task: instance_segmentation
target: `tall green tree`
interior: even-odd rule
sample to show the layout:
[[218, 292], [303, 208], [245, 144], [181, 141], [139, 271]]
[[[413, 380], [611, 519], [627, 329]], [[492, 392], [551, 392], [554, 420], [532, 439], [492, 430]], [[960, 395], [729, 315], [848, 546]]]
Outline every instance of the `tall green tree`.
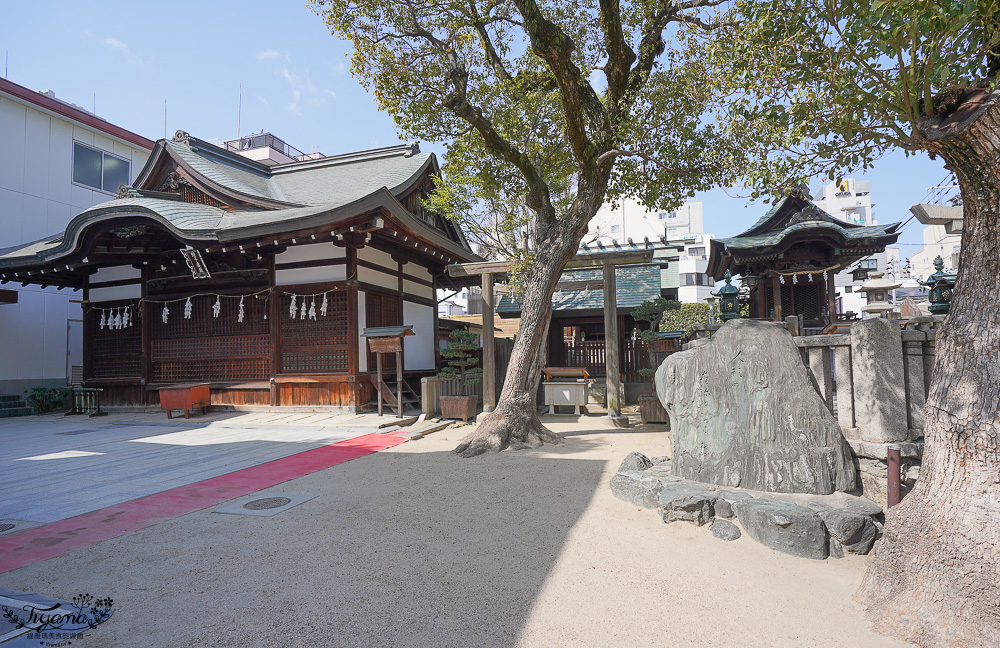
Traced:
[[957, 178], [963, 198], [965, 223], [961, 265], [949, 315], [937, 336], [935, 365], [925, 412], [925, 450], [918, 484], [902, 503], [887, 512], [884, 536], [874, 549], [858, 596], [881, 631], [927, 646], [1000, 646], [1000, 267], [1000, 90], [996, 90], [1000, 9], [994, 0], [893, 0], [865, 3], [830, 0], [759, 0], [734, 4], [730, 18], [739, 25], [716, 38], [715, 72], [731, 93], [720, 119], [745, 145], [747, 183], [763, 190], [824, 168], [831, 177], [865, 168], [890, 148], [941, 157]]
[[521, 264], [522, 308], [521, 326], [496, 410], [455, 450], [464, 456], [561, 440], [542, 426], [536, 414], [535, 401], [555, 286], [566, 262], [573, 257], [590, 221], [606, 199], [634, 195], [650, 206], [666, 208], [713, 184], [727, 154], [720, 149], [713, 125], [701, 119], [712, 91], [693, 75], [687, 32], [716, 29], [715, 8], [725, 0], [490, 0], [313, 0], [311, 5], [333, 32], [353, 42], [352, 72], [395, 120], [402, 136], [445, 143], [448, 148], [436, 204], [453, 217], [473, 223], [492, 223], [500, 234], [530, 226], [532, 243]]

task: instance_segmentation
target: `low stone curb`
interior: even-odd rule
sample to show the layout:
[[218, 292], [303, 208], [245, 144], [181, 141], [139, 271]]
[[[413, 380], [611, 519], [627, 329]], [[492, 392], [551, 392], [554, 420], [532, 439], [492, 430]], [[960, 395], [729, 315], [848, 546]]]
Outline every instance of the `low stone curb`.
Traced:
[[[635, 451], [627, 456], [610, 482], [611, 491], [616, 497], [639, 507], [654, 509], [665, 523], [684, 521], [700, 526], [710, 524], [713, 537], [732, 542], [745, 534], [764, 545], [781, 552], [810, 559], [840, 558], [846, 553], [867, 554], [882, 531], [882, 508], [865, 498], [841, 493], [827, 495], [771, 493], [726, 487], [684, 479], [673, 475], [670, 460], [660, 456], [653, 460]], [[744, 532], [733, 521], [738, 521]]]

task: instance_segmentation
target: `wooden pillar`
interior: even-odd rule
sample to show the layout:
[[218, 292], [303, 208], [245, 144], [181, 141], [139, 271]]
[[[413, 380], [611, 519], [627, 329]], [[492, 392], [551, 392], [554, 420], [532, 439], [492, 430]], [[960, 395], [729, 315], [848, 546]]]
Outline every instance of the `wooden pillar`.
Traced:
[[483, 413], [492, 412], [496, 405], [496, 362], [495, 357], [494, 324], [495, 314], [493, 275], [485, 272], [482, 276], [482, 317], [483, 327], [482, 344], [483, 374]]
[[774, 321], [780, 322], [784, 320], [784, 315], [782, 307], [780, 276], [776, 273], [772, 279], [772, 284], [774, 308]]
[[621, 394], [619, 348], [619, 336], [616, 297], [616, 281], [615, 268], [613, 264], [605, 263], [603, 267], [604, 291], [604, 314], [607, 393], [607, 405], [608, 415], [614, 417], [619, 416], [621, 409]]
[[836, 294], [835, 277], [835, 271], [827, 271], [826, 288], [827, 305], [829, 321], [834, 323], [837, 319]]
[[763, 319], [769, 316], [766, 305], [766, 287], [763, 283], [759, 283], [753, 290], [756, 304], [756, 318]]
[[[396, 351], [396, 376], [397, 398], [397, 417], [402, 419], [403, 415], [403, 361], [401, 351]], [[400, 349], [402, 348], [403, 338], [399, 338]]]

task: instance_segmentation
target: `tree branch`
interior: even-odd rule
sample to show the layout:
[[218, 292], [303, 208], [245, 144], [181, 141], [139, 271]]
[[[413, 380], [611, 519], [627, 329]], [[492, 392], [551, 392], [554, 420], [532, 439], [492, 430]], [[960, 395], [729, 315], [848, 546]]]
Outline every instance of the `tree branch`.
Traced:
[[654, 164], [664, 170], [671, 173], [680, 174], [700, 173], [709, 167], [701, 166], [690, 168], [676, 168], [665, 165], [656, 158], [646, 153], [639, 151], [620, 150], [619, 149], [606, 151], [597, 158], [596, 163], [599, 165], [605, 161], [617, 157], [637, 157]]

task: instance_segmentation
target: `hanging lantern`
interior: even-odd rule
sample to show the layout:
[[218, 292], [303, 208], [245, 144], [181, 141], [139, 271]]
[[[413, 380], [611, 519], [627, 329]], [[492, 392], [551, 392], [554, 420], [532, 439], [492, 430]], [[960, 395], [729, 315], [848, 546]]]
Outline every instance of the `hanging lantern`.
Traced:
[[753, 274], [748, 274], [740, 276], [740, 286], [749, 290], [754, 288], [762, 283], [763, 279], [761, 276]]
[[718, 293], [711, 292], [711, 294], [720, 298], [720, 308], [721, 318], [724, 322], [733, 319], [740, 318], [739, 289], [735, 286], [731, 285], [732, 279], [732, 274], [728, 269], [723, 277], [726, 285], [722, 287]]

